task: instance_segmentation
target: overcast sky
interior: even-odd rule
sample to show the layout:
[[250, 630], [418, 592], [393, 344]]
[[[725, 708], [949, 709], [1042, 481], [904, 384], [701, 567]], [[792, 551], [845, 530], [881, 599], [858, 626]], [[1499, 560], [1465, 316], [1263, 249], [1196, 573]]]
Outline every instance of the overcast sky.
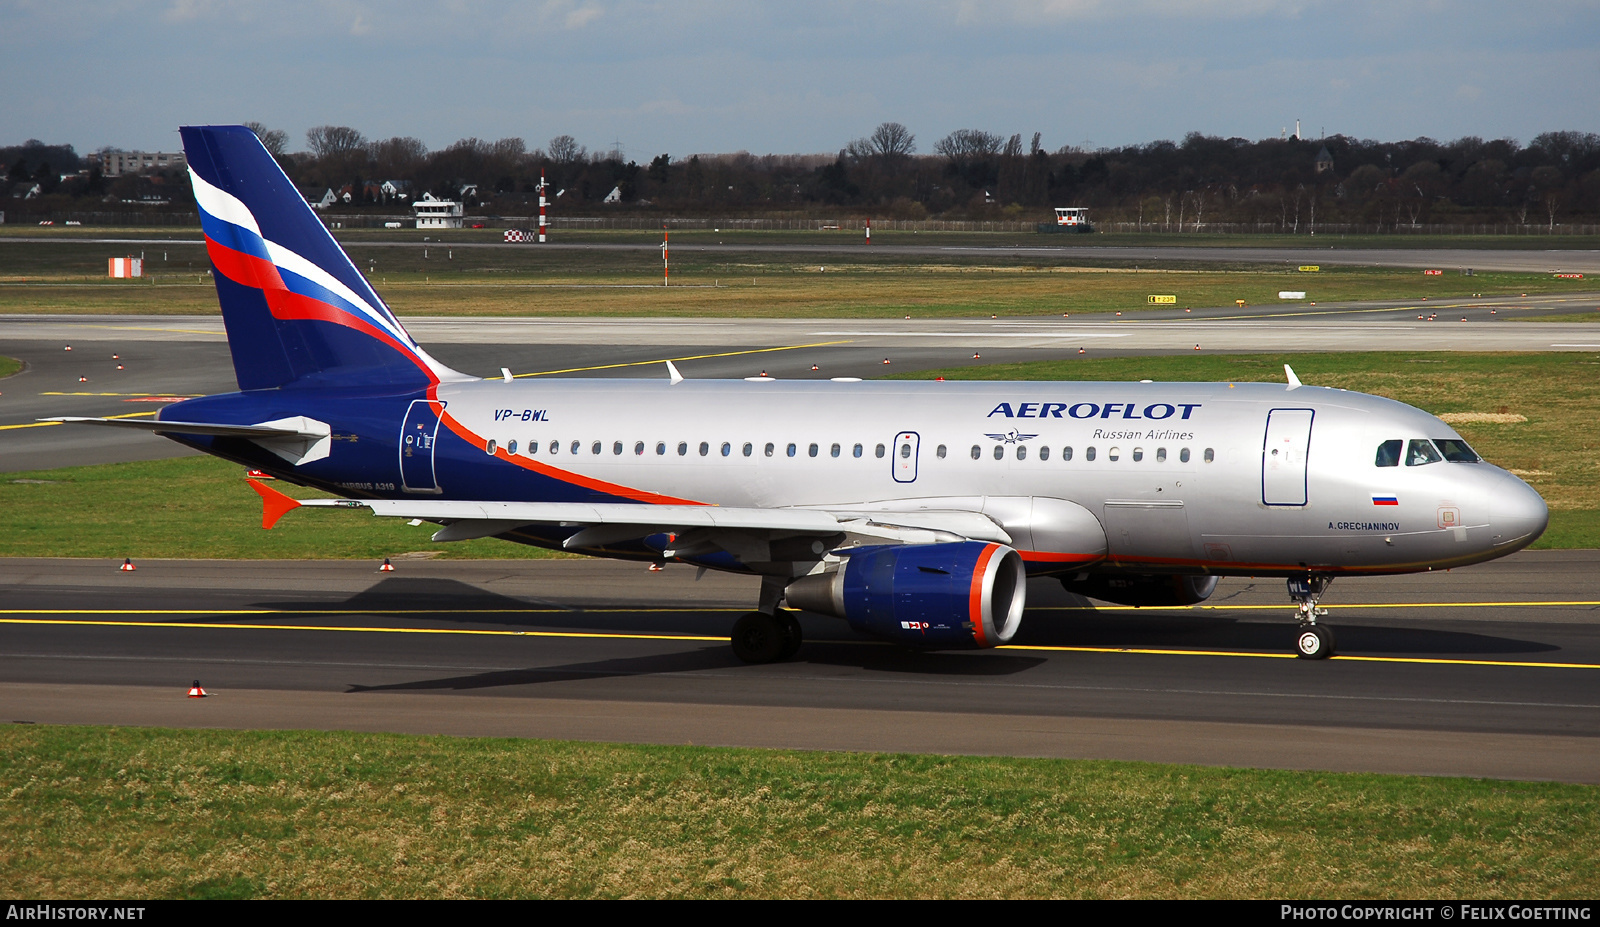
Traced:
[[596, 150], [620, 142], [627, 158], [744, 150], [759, 154], [833, 152], [887, 120], [906, 124], [924, 153], [955, 128], [1042, 135], [1044, 147], [1123, 145], [1199, 133], [1260, 139], [1302, 120], [1304, 135], [1339, 134], [1377, 139], [1531, 136], [1552, 129], [1600, 130], [1600, 0], [1515, 3], [1459, 0], [992, 0], [771, 3], [712, 0], [467, 0], [372, 2], [365, 0], [0, 0], [0, 146], [34, 138], [77, 147], [176, 150], [178, 124], [258, 121], [289, 132], [291, 150], [304, 149], [306, 129], [324, 124], [352, 125], [372, 139], [409, 134], [438, 149], [462, 137], [522, 137], [534, 148], [563, 133]]

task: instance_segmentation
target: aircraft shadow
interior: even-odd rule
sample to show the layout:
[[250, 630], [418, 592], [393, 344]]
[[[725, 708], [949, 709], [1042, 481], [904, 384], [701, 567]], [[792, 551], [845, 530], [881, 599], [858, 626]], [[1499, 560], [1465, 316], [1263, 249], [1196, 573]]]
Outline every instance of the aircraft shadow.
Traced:
[[[1292, 647], [1296, 628], [1286, 611], [1284, 620], [1274, 622], [1232, 618], [1212, 613], [1193, 616], [1168, 614], [1101, 615], [1091, 609], [1028, 613], [1013, 643], [1052, 646], [1282, 650]], [[1340, 621], [1337, 616], [1327, 622], [1336, 634], [1338, 651], [1347, 654], [1434, 654], [1479, 655], [1543, 653], [1560, 650], [1560, 646], [1534, 641], [1454, 630], [1364, 625]]]
[[[711, 645], [674, 653], [589, 661], [557, 666], [524, 668], [371, 686], [351, 684], [347, 693], [391, 691], [468, 690], [647, 675], [654, 675], [745, 667], [725, 645]], [[874, 647], [865, 653], [859, 646], [840, 646], [837, 642], [825, 641], [806, 645], [793, 663], [815, 665], [848, 666], [870, 671], [973, 677], [1012, 675], [1040, 665], [1045, 659], [988, 652], [963, 654], [913, 651], [890, 647]]]
[[383, 579], [366, 590], [342, 600], [321, 604], [304, 600], [258, 603], [258, 607], [294, 611], [319, 611], [342, 614], [380, 613], [397, 611], [420, 612], [402, 617], [450, 623], [505, 626], [530, 629], [567, 628], [658, 633], [727, 634], [738, 614], [711, 608], [700, 609], [691, 604], [669, 612], [652, 612], [647, 605], [628, 604], [576, 606], [553, 600], [528, 600], [493, 593], [454, 579], [400, 577]]

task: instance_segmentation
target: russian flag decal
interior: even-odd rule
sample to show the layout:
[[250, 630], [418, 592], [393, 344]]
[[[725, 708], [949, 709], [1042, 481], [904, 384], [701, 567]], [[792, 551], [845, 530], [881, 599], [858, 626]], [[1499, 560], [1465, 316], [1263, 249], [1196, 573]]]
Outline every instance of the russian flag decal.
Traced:
[[1372, 504], [1376, 506], [1395, 506], [1399, 505], [1397, 496], [1393, 494], [1371, 494]]

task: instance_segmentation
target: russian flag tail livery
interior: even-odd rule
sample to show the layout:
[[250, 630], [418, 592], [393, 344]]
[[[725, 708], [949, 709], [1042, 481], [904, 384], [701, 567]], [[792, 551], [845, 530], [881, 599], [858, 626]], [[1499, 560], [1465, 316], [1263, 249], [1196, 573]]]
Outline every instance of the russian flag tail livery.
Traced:
[[473, 380], [436, 362], [413, 340], [367, 282], [251, 130], [241, 126], [199, 126], [180, 129], [240, 389], [271, 389], [294, 383], [309, 385], [392, 385], [403, 388], [425, 388], [444, 380]]

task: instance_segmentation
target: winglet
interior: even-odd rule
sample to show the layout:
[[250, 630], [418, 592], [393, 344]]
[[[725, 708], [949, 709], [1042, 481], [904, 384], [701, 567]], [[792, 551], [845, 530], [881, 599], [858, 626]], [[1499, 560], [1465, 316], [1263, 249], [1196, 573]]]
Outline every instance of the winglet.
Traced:
[[670, 385], [675, 385], [683, 381], [684, 378], [672, 362], [668, 360], [665, 362], [669, 372]]
[[298, 501], [256, 480], [246, 480], [252, 488], [262, 497], [263, 502], [262, 529], [270, 529], [284, 515], [302, 504]]
[[1303, 385], [1295, 373], [1289, 365], [1285, 363], [1284, 368], [1288, 384], [1288, 390], [1297, 389]]

